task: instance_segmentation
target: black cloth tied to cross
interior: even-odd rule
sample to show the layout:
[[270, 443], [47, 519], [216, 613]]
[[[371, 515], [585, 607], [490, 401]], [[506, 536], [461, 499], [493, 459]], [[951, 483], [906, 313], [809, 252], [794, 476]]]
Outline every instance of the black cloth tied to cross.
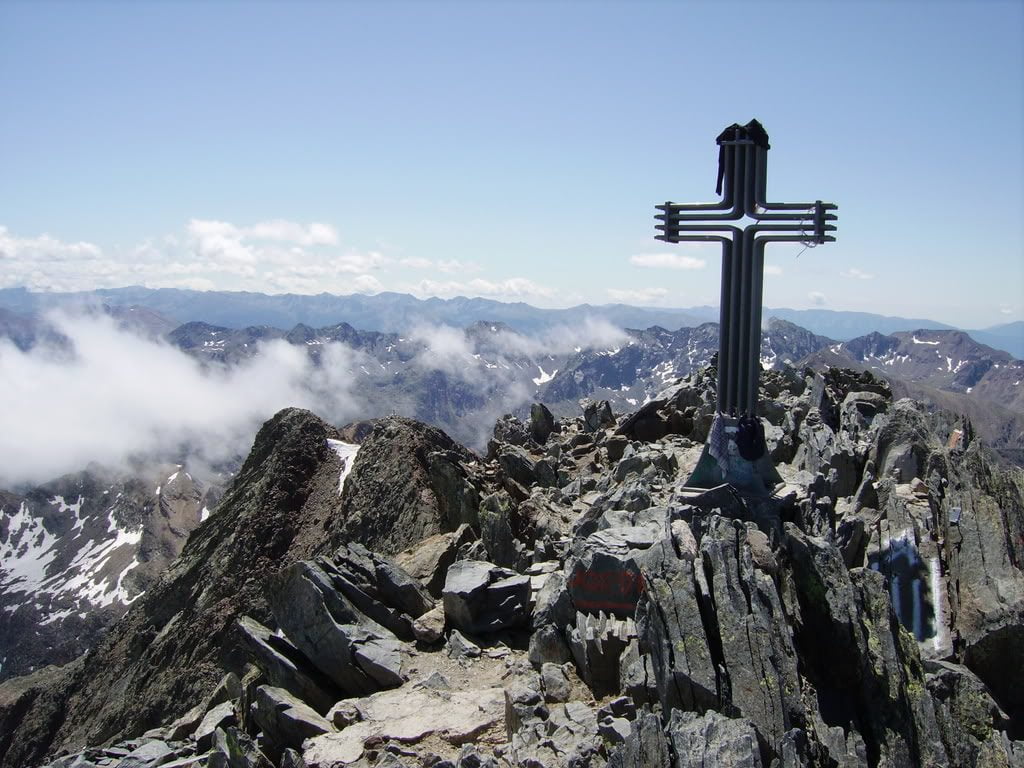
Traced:
[[770, 149], [768, 134], [758, 120], [754, 119], [743, 125], [735, 123], [723, 130], [716, 140], [719, 146], [718, 175], [716, 189], [716, 194], [721, 194], [725, 168], [724, 144], [744, 140], [751, 141], [765, 149]]

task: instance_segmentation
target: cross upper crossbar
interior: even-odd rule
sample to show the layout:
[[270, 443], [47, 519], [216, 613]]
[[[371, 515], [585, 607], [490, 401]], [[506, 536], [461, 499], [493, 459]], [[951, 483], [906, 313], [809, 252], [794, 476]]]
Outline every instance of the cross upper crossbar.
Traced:
[[[780, 232], [770, 239], [781, 238], [783, 232], [798, 234], [801, 240], [813, 239], [817, 243], [834, 241], [827, 233], [837, 228], [827, 223], [837, 220], [837, 215], [828, 212], [838, 210], [836, 205], [819, 201], [812, 203], [784, 203], [766, 202], [768, 135], [755, 119], [745, 126], [732, 125], [719, 136], [719, 189], [724, 180], [724, 193], [720, 202], [683, 204], [668, 202], [655, 207], [662, 212], [655, 217], [661, 222], [655, 228], [661, 232], [656, 238], [667, 242], [687, 241], [691, 237], [680, 233], [720, 230], [709, 222], [737, 221], [745, 217], [754, 220], [755, 232]], [[789, 222], [788, 225], [762, 225], [768, 221]], [[687, 224], [683, 222], [708, 222], [709, 225]]]

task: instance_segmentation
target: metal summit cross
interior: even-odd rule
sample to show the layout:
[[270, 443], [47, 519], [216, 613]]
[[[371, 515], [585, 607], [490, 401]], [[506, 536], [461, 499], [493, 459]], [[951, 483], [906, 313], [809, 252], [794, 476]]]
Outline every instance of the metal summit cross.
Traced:
[[[801, 242], [809, 246], [833, 241], [836, 205], [829, 203], [774, 203], [766, 201], [766, 183], [768, 136], [760, 122], [752, 120], [745, 125], [731, 124], [717, 138], [719, 161], [717, 193], [723, 195], [719, 203], [678, 204], [669, 202], [658, 206], [657, 239], [671, 243], [696, 241], [722, 243], [722, 260], [716, 421], [700, 461], [686, 485], [708, 488], [725, 482], [756, 493], [770, 492], [780, 477], [765, 454], [762, 437], [759, 457], [756, 444], [752, 452], [747, 439], [739, 440], [738, 429], [750, 421], [739, 417], [755, 415], [759, 382], [764, 258], [765, 245], [770, 242]], [[738, 452], [737, 441], [745, 450]], [[742, 227], [741, 220], [752, 220]]]

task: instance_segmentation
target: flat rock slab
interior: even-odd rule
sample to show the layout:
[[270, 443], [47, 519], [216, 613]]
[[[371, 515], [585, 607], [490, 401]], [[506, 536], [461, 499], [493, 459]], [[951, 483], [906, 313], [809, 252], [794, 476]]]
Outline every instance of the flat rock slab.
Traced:
[[255, 721], [272, 741], [281, 747], [300, 747], [304, 739], [333, 731], [332, 725], [307, 705], [283, 689], [271, 686], [263, 685], [257, 688], [252, 713]]
[[408, 690], [404, 688], [375, 694], [354, 702], [363, 716], [362, 720], [347, 727], [338, 733], [328, 733], [308, 740], [303, 744], [304, 758], [309, 768], [325, 768], [353, 763], [361, 759], [366, 741], [390, 740], [412, 744], [435, 734], [454, 745], [467, 743], [492, 726], [501, 723], [504, 717], [504, 692], [499, 688], [454, 692], [420, 689]]
[[172, 760], [177, 756], [174, 750], [165, 742], [158, 740], [154, 740], [141, 745], [120, 760], [118, 765], [127, 768], [154, 768]]
[[159, 768], [201, 768], [207, 764], [209, 760], [209, 754], [201, 754], [177, 759], [167, 763], [163, 763]]
[[217, 729], [233, 725], [237, 722], [233, 702], [224, 702], [212, 708], [203, 718], [192, 737], [196, 741], [198, 751], [203, 751], [209, 748], [213, 741], [214, 734]]

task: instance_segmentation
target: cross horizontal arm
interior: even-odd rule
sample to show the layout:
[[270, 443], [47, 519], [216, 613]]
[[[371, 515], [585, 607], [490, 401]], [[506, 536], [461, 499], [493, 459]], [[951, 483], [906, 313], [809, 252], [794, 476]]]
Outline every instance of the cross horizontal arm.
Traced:
[[[838, 210], [835, 204], [818, 201], [812, 203], [792, 204], [791, 213], [769, 213], [758, 210], [748, 217], [758, 220], [798, 221], [809, 219], [813, 221], [816, 217], [823, 217], [823, 220], [837, 220], [837, 215], [827, 212]], [[654, 217], [658, 220], [667, 223], [673, 223], [689, 221], [707, 221], [720, 220], [726, 217], [720, 217], [696, 215], [687, 215], [684, 211], [696, 210], [700, 204], [667, 204], [656, 206], [657, 210], [664, 211]]]
[[[697, 242], [711, 240], [722, 240], [724, 236], [706, 235], [698, 234], [705, 232], [727, 232], [733, 235], [733, 239], [737, 239], [741, 236], [754, 237], [763, 232], [793, 233], [792, 237], [786, 240], [796, 242], [805, 242], [812, 240], [818, 243], [831, 242], [836, 239], [825, 233], [837, 231], [837, 226], [822, 223], [812, 228], [800, 223], [789, 224], [751, 224], [744, 228], [718, 224], [694, 224], [670, 226], [662, 224], [655, 228], [663, 232], [654, 238], [668, 243], [687, 242]], [[769, 239], [775, 239], [775, 235]]]

